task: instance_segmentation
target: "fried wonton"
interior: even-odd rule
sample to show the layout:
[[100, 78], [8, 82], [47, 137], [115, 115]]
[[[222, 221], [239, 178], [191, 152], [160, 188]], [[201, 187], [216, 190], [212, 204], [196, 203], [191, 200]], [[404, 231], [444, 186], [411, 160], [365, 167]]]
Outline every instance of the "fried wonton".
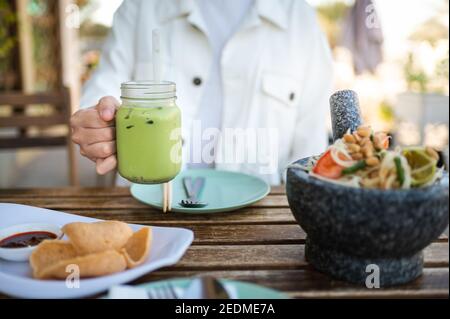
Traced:
[[61, 260], [54, 264], [42, 269], [37, 269], [36, 278], [41, 279], [66, 279], [74, 270], [79, 271], [80, 278], [103, 276], [111, 274], [125, 270], [127, 266], [127, 262], [122, 254], [115, 250], [106, 251], [68, 259]]
[[134, 233], [125, 245], [121, 250], [127, 262], [127, 267], [131, 268], [135, 267], [143, 263], [147, 258], [149, 254], [151, 245], [152, 237], [152, 229], [148, 227], [144, 227], [138, 231]]
[[75, 258], [77, 254], [72, 244], [66, 241], [60, 240], [45, 240], [37, 246], [33, 252], [30, 257], [30, 264], [33, 271], [33, 276], [40, 279], [42, 270], [62, 260], [65, 260]]
[[79, 271], [80, 278], [103, 276], [111, 274], [135, 267], [143, 263], [148, 257], [151, 245], [152, 231], [150, 227], [145, 227], [134, 233], [127, 224], [116, 221], [104, 221], [106, 222], [86, 223], [77, 222], [65, 225], [62, 229], [69, 239], [68, 241], [60, 240], [47, 240], [42, 242], [34, 251], [30, 257], [30, 264], [33, 271], [33, 277], [39, 279], [65, 279], [75, 271]]
[[127, 242], [133, 234], [132, 229], [125, 223], [117, 221], [101, 221], [103, 222], [89, 223], [84, 223], [78, 222], [65, 225], [62, 229], [67, 236], [79, 255], [83, 255], [106, 251], [111, 249], [120, 250]]

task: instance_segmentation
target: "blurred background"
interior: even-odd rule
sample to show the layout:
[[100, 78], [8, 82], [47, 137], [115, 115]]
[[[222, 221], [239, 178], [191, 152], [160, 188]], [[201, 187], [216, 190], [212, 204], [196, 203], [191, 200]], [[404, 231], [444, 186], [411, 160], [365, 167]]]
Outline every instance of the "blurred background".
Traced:
[[[101, 48], [111, 26], [114, 12], [123, 0], [0, 0], [0, 187], [55, 187], [72, 185], [99, 186], [106, 181], [96, 176], [93, 165], [79, 156], [67, 138], [67, 119], [77, 107], [82, 84], [88, 79], [98, 63]], [[336, 89], [352, 88], [360, 95], [363, 117], [378, 130], [384, 130], [392, 133], [396, 145], [424, 144], [437, 148], [448, 160], [449, 116], [449, 0], [374, 0], [374, 8], [361, 8], [362, 0], [307, 0], [316, 9], [321, 25], [329, 40], [335, 60], [336, 76]], [[369, 13], [375, 28], [368, 32], [359, 26]]]

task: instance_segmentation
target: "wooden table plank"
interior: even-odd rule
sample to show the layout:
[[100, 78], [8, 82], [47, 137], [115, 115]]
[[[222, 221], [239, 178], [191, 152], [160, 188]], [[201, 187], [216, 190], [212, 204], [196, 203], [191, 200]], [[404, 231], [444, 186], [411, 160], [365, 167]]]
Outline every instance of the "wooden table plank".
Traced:
[[[111, 187], [107, 188], [103, 187], [65, 187], [61, 188], [34, 188], [12, 189], [0, 189], [0, 198], [15, 197], [30, 197], [30, 195], [37, 198], [72, 197], [72, 198], [87, 197], [127, 197], [131, 196], [129, 187]], [[269, 195], [285, 195], [285, 186], [272, 186], [271, 191]]]
[[[80, 198], [72, 197], [1, 197], [0, 202], [8, 202], [27, 205], [31, 205], [41, 207], [60, 210], [71, 209], [94, 209], [98, 210], [121, 209], [142, 209], [147, 210], [149, 209], [148, 205], [142, 203], [131, 197], [118, 197], [100, 196], [98, 197], [83, 197], [81, 201]], [[249, 206], [255, 208], [263, 208], [267, 207], [271, 208], [278, 207], [287, 207], [288, 205], [287, 199], [285, 195], [271, 195]]]
[[[305, 244], [306, 235], [305, 231], [298, 225], [283, 224], [277, 225], [272, 224], [270, 225], [223, 225], [219, 226], [213, 225], [189, 225], [185, 227], [195, 232], [194, 244], [198, 245], [202, 244], [217, 245], [230, 245], [234, 244], [238, 245], [247, 244]], [[434, 241], [436, 243], [448, 243], [448, 237], [443, 233], [439, 238]]]
[[174, 278], [189, 278], [201, 274], [214, 276], [214, 277], [255, 283], [283, 291], [296, 298], [351, 298], [355, 297], [366, 298], [391, 297], [411, 297], [415, 298], [422, 297], [426, 298], [435, 297], [445, 298], [448, 297], [449, 284], [448, 279], [449, 272], [448, 268], [434, 268], [424, 269], [423, 275], [414, 281], [407, 284], [393, 287], [377, 289], [370, 289], [346, 282], [333, 279], [326, 275], [309, 268], [297, 270], [258, 270], [206, 271], [172, 271], [160, 270], [140, 278], [131, 284], [137, 284]]
[[35, 198], [49, 198], [70, 197], [74, 198], [97, 197], [103, 197], [107, 196], [114, 197], [127, 197], [131, 196], [130, 189], [127, 187], [113, 187], [109, 188], [101, 187], [66, 187], [62, 188], [38, 188], [10, 189], [0, 189], [0, 198], [28, 198], [31, 196]]
[[213, 225], [199, 225], [191, 226], [186, 226], [195, 233], [194, 245], [237, 245], [264, 244], [268, 245], [295, 244], [304, 244], [305, 242], [306, 234], [300, 226], [296, 225], [225, 225], [221, 226]]
[[[202, 225], [232, 225], [275, 224], [297, 224], [289, 208], [274, 208], [270, 209], [264, 208], [257, 209], [247, 208], [234, 212], [227, 213], [207, 214], [187, 214], [175, 213], [163, 214], [158, 210], [147, 208], [147, 210], [135, 209], [120, 209], [104, 210], [90, 209], [86, 210], [74, 209], [63, 209], [64, 212], [100, 219], [111, 220], [111, 219], [125, 221], [130, 223], [159, 226], [175, 226]], [[10, 212], [0, 212], [0, 217], [2, 213], [8, 214]]]
[[[275, 269], [300, 269], [308, 266], [304, 256], [304, 245], [199, 245], [195, 245], [190, 247], [185, 255], [179, 263], [170, 268], [176, 270], [197, 270], [201, 269], [214, 270]], [[448, 243], [434, 243], [425, 249], [424, 258], [425, 267], [449, 267]]]
[[387, 299], [448, 299], [448, 289], [436, 289], [432, 288], [420, 290], [406, 290], [402, 287], [395, 290], [386, 290], [378, 289], [370, 290], [340, 291], [333, 290], [320, 292], [313, 291], [311, 292], [301, 292], [303, 291], [288, 293], [291, 298], [304, 299], [308, 298], [311, 299]]
[[428, 246], [424, 251], [424, 257], [425, 267], [449, 267], [449, 246], [448, 242], [444, 243], [434, 243]]

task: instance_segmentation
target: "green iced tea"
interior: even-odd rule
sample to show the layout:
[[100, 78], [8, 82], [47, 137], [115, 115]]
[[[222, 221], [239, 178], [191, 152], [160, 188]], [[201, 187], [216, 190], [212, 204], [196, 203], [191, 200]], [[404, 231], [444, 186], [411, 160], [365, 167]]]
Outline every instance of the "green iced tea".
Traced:
[[[153, 184], [162, 183], [172, 180], [179, 172], [181, 168], [181, 113], [175, 102], [175, 87], [173, 83], [167, 82], [167, 89], [164, 84], [152, 84], [152, 82], [131, 82], [122, 85], [122, 104], [116, 115], [116, 134], [118, 167], [120, 175], [132, 182], [143, 184]], [[124, 85], [129, 88], [124, 90]]]

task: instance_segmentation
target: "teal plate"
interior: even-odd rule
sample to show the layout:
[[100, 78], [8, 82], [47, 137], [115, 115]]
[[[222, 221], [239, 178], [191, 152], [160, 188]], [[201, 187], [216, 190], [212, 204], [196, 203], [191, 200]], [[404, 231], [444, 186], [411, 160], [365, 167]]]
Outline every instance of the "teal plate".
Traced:
[[[250, 205], [258, 201], [267, 196], [270, 191], [270, 186], [264, 181], [257, 177], [241, 173], [208, 169], [194, 169], [182, 171], [172, 182], [173, 186], [173, 192], [172, 211], [176, 212], [191, 213], [215, 213], [231, 211]], [[200, 208], [187, 208], [183, 207], [179, 204], [181, 200], [187, 198], [182, 183], [182, 178], [188, 176], [193, 178], [200, 177], [205, 177], [205, 186], [199, 200], [209, 203], [206, 207]], [[133, 197], [140, 201], [153, 207], [162, 209], [162, 185], [151, 185], [133, 184], [131, 187], [131, 193]]]
[[[249, 283], [242, 282], [238, 281], [226, 280], [220, 280], [222, 284], [231, 285], [234, 289], [237, 295], [236, 298], [239, 299], [290, 299], [289, 296], [281, 292], [272, 289]], [[139, 285], [140, 288], [149, 289], [155, 289], [167, 287], [170, 284], [173, 288], [186, 289], [190, 284], [193, 279], [174, 279], [172, 280], [158, 281], [156, 282]]]

